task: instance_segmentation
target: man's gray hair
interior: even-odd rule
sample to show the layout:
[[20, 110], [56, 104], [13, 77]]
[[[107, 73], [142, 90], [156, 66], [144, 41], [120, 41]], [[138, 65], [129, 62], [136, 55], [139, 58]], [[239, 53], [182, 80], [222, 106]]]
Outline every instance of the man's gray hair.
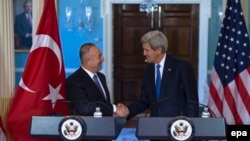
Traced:
[[168, 42], [167, 38], [163, 33], [158, 30], [153, 30], [155, 31], [150, 31], [143, 35], [142, 39], [141, 37], [141, 42], [144, 43], [149, 43], [152, 49], [155, 50], [159, 48], [162, 48], [163, 51], [166, 52], [168, 47]]

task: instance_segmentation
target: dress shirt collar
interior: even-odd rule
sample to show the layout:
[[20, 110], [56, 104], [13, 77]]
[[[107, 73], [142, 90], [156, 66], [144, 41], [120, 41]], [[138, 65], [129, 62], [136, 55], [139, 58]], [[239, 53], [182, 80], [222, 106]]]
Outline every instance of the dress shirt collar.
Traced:
[[89, 76], [93, 79], [93, 76], [96, 75], [82, 66], [81, 67], [82, 69], [86, 71]]
[[25, 13], [26, 17], [29, 18], [29, 17], [32, 18], [32, 14], [30, 13]]
[[[166, 55], [166, 53], [165, 53], [159, 64], [161, 67], [160, 68], [160, 72], [162, 72], [164, 67]], [[155, 64], [155, 68], [156, 68], [158, 64]]]

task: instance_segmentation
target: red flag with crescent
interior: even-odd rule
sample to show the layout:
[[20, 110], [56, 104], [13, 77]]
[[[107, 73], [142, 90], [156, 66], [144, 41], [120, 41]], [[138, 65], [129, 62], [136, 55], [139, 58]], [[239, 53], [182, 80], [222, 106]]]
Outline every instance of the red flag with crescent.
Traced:
[[15, 141], [22, 141], [45, 140], [43, 139], [33, 138], [30, 134], [31, 120], [33, 116], [46, 116], [52, 113], [60, 113], [63, 115], [69, 115], [68, 105], [64, 102], [66, 98], [65, 84], [66, 78], [60, 41], [58, 27], [57, 16], [56, 14], [54, 0], [44, 0], [44, 6], [43, 11], [33, 43], [29, 53], [25, 68], [15, 94], [9, 110], [7, 116], [7, 126], [9, 130]]

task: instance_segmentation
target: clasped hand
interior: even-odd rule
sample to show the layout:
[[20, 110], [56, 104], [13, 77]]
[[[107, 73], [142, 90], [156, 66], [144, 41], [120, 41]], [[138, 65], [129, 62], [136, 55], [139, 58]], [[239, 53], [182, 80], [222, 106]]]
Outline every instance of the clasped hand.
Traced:
[[129, 112], [128, 108], [123, 104], [122, 103], [118, 103], [116, 106], [116, 112], [115, 112], [117, 116], [121, 117], [125, 117], [128, 116]]

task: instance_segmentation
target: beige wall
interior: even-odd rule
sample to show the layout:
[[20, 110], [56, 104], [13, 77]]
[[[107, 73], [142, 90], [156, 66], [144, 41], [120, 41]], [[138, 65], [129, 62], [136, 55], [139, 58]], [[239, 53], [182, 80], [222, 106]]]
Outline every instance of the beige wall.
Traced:
[[[249, 12], [248, 1], [250, 0], [241, 0], [241, 3], [244, 16], [246, 24], [247, 25], [248, 25], [249, 21]], [[249, 26], [247, 26], [247, 27], [248, 27]]]
[[[244, 16], [247, 27], [248, 27], [249, 18], [248, 17], [249, 14], [248, 13], [249, 9], [248, 4], [248, 0], [241, 0], [241, 4]], [[224, 13], [226, 5], [227, 0], [223, 0], [222, 7], [222, 9], [223, 13]]]

